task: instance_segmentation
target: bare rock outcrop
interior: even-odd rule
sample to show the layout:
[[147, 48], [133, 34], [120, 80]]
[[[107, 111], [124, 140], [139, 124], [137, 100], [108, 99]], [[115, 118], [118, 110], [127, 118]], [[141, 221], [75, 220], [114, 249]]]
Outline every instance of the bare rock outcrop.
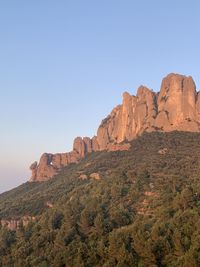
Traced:
[[37, 162], [36, 162], [30, 166], [31, 171], [32, 169], [32, 174], [31, 181], [43, 181], [48, 180], [48, 179], [53, 177], [56, 173], [56, 169], [52, 165], [53, 154], [51, 154], [45, 153], [41, 156], [40, 161], [38, 165]]
[[197, 96], [196, 87], [194, 82], [192, 78], [180, 75], [171, 74], [164, 78], [163, 80], [157, 102], [158, 108], [158, 114], [155, 122], [155, 126], [162, 129], [164, 131], [180, 130], [187, 131], [199, 131], [199, 123], [198, 119], [196, 115], [197, 111], [196, 112]]
[[30, 170], [32, 171], [32, 175], [30, 179], [31, 182], [38, 181], [44, 181], [48, 180], [57, 174], [59, 170], [63, 167], [68, 165], [72, 163], [78, 163], [78, 161], [82, 158], [84, 158], [87, 153], [90, 153], [99, 149], [97, 144], [96, 137], [94, 137], [91, 139], [87, 137], [81, 138], [82, 137], [77, 137], [74, 141], [73, 147], [73, 151], [65, 153], [59, 153], [55, 154], [45, 153], [41, 156], [39, 163], [35, 162], [30, 166]]
[[94, 136], [91, 140], [88, 136], [83, 138], [78, 137], [74, 140], [73, 151], [68, 153], [48, 154], [43, 154], [39, 163], [35, 162], [30, 167], [32, 174], [31, 181], [44, 181], [53, 177], [62, 167], [72, 163], [76, 163], [88, 153], [105, 150], [111, 151], [122, 150], [128, 150], [130, 146], [129, 142], [145, 131], [151, 132], [154, 131], [172, 131], [174, 130], [200, 132], [200, 93], [196, 91], [196, 87], [192, 77], [172, 73], [163, 79], [161, 86], [160, 92], [156, 93], [144, 86], [138, 88], [136, 96], [130, 95], [127, 91], [123, 95], [123, 100], [122, 104], [115, 107], [110, 114], [102, 122], [97, 132], [97, 136]]
[[151, 127], [157, 112], [156, 99], [156, 94], [149, 89], [143, 86], [139, 87], [139, 88], [136, 96], [132, 96], [126, 92], [123, 95], [123, 101], [122, 105], [117, 106], [106, 119], [102, 121], [97, 133], [97, 138], [99, 145], [101, 149], [106, 149], [110, 143], [118, 144], [126, 140], [129, 141], [133, 140], [136, 136], [146, 129]]
[[28, 222], [35, 221], [36, 219], [36, 217], [30, 216], [24, 216], [19, 219], [9, 219], [11, 220], [5, 219], [0, 219], [0, 223], [1, 227], [7, 228], [7, 229], [11, 230], [15, 230], [19, 228], [21, 224], [24, 227], [28, 227], [26, 226], [30, 223]]
[[100, 174], [98, 173], [92, 173], [91, 175], [90, 173], [90, 178], [96, 180], [100, 180], [101, 178]]
[[119, 143], [127, 140], [128, 142], [145, 131], [149, 132], [158, 130], [161, 131], [171, 131], [175, 130], [200, 132], [200, 94], [196, 92], [196, 87], [192, 77], [176, 74], [170, 74], [163, 79], [160, 92], [156, 93], [146, 87], [142, 86], [139, 87], [136, 96], [132, 96], [126, 92], [123, 95], [123, 101], [122, 105], [117, 106], [106, 119], [102, 121], [97, 133], [97, 139], [101, 149], [105, 149], [113, 143]]

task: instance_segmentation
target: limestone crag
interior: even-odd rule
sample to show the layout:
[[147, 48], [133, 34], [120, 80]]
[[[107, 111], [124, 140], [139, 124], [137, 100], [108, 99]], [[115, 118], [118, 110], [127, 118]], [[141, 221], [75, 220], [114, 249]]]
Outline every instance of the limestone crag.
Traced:
[[139, 87], [139, 88], [136, 96], [132, 96], [126, 92], [123, 95], [123, 104], [116, 107], [106, 119], [102, 121], [97, 133], [97, 140], [101, 149], [106, 149], [110, 143], [120, 143], [126, 140], [129, 141], [133, 140], [138, 134], [148, 128], [152, 130], [152, 125], [157, 113], [156, 94], [147, 88], [143, 86]]
[[155, 122], [155, 126], [165, 131], [179, 130], [194, 131], [199, 131], [199, 119], [197, 115], [197, 111], [196, 106], [198, 105], [196, 87], [194, 82], [192, 78], [179, 75], [170, 74], [163, 80], [158, 98], [158, 114]]
[[131, 95], [126, 92], [123, 95], [123, 100], [122, 104], [115, 107], [108, 117], [102, 121], [96, 136], [91, 139], [87, 137], [77, 137], [74, 141], [73, 151], [68, 153], [58, 154], [43, 154], [39, 163], [35, 162], [31, 165], [32, 174], [31, 181], [42, 181], [47, 180], [55, 175], [62, 167], [72, 163], [76, 163], [88, 153], [105, 150], [113, 151], [118, 150], [127, 150], [130, 146], [129, 142], [145, 131], [175, 131], [173, 130], [199, 132], [200, 130], [200, 93], [196, 91], [196, 87], [192, 77], [172, 73], [163, 79], [161, 86], [160, 92], [156, 93], [144, 86], [139, 86], [136, 96]]
[[81, 158], [85, 157], [86, 153], [89, 153], [98, 149], [95, 139], [95, 137], [91, 139], [87, 137], [84, 138], [78, 137], [74, 140], [73, 151], [65, 153], [59, 153], [55, 154], [45, 153], [41, 156], [39, 163], [35, 162], [30, 166], [30, 170], [32, 171], [32, 175], [30, 181], [44, 181], [48, 180], [57, 174], [58, 171], [63, 167], [68, 165], [72, 163], [78, 163], [78, 162]]
[[100, 147], [105, 149], [111, 143], [119, 143], [125, 140], [130, 141], [138, 135], [145, 131], [156, 131], [154, 130], [167, 131], [179, 130], [182, 131], [200, 131], [200, 94], [196, 92], [196, 87], [192, 78], [176, 74], [170, 74], [165, 78], [163, 80], [160, 92], [156, 93], [149, 89], [143, 86], [139, 87], [136, 96], [132, 96], [126, 92], [123, 95], [123, 104], [114, 109], [108, 117], [104, 120], [102, 122], [98, 131], [97, 138]]

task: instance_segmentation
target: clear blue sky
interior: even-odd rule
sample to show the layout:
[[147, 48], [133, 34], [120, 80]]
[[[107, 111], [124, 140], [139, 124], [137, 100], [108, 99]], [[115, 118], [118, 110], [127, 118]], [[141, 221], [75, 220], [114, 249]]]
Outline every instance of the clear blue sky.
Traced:
[[126, 90], [134, 94], [139, 85], [143, 84], [157, 91], [160, 87], [161, 79], [171, 71], [194, 76], [198, 89], [200, 82], [200, 1], [196, 0], [145, 0], [89, 0], [29, 0], [1, 0], [0, 5], [0, 191], [6, 190], [27, 180], [30, 175], [28, 168], [33, 161], [38, 159], [42, 152], [63, 152], [71, 149], [73, 138], [78, 135], [83, 136], [93, 136], [100, 122], [111, 110], [115, 105], [121, 103], [121, 93]]

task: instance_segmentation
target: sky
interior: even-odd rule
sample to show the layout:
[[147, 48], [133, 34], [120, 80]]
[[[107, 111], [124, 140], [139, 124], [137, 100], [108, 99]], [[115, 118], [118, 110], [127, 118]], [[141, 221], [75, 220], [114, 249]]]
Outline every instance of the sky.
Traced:
[[200, 1], [196, 0], [100, 0], [0, 0], [0, 192], [10, 189], [28, 180], [31, 174], [29, 170], [30, 164], [39, 159], [42, 152], [65, 152], [71, 150], [74, 137], [79, 136], [94, 136], [101, 120], [107, 116], [114, 106], [121, 103], [121, 95], [125, 91], [135, 94], [139, 85], [145, 85], [158, 92], [163, 77], [172, 72], [190, 75], [194, 78], [198, 89], [200, 89]]

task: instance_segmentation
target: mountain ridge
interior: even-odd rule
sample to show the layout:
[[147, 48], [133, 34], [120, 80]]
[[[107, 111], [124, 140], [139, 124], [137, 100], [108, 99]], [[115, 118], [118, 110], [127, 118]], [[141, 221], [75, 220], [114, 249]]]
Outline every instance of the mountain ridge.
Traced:
[[78, 163], [88, 153], [106, 150], [110, 151], [123, 150], [128, 150], [130, 147], [129, 142], [145, 131], [149, 132], [156, 131], [161, 131], [165, 132], [177, 130], [182, 131], [200, 132], [200, 94], [196, 90], [196, 86], [191, 76], [187, 76], [171, 73], [164, 78], [162, 82], [160, 91], [156, 93], [152, 90], [144, 86], [138, 88], [136, 96], [131, 95], [127, 92], [123, 92], [123, 101], [121, 105], [117, 105], [112, 111], [101, 123], [97, 131], [97, 135], [91, 138], [87, 137], [79, 137], [75, 138], [72, 152], [54, 154], [48, 153], [44, 153], [41, 157], [39, 163], [35, 162], [29, 167], [32, 173], [30, 181], [45, 181], [50, 179], [56, 175], [63, 167], [73, 163]]

